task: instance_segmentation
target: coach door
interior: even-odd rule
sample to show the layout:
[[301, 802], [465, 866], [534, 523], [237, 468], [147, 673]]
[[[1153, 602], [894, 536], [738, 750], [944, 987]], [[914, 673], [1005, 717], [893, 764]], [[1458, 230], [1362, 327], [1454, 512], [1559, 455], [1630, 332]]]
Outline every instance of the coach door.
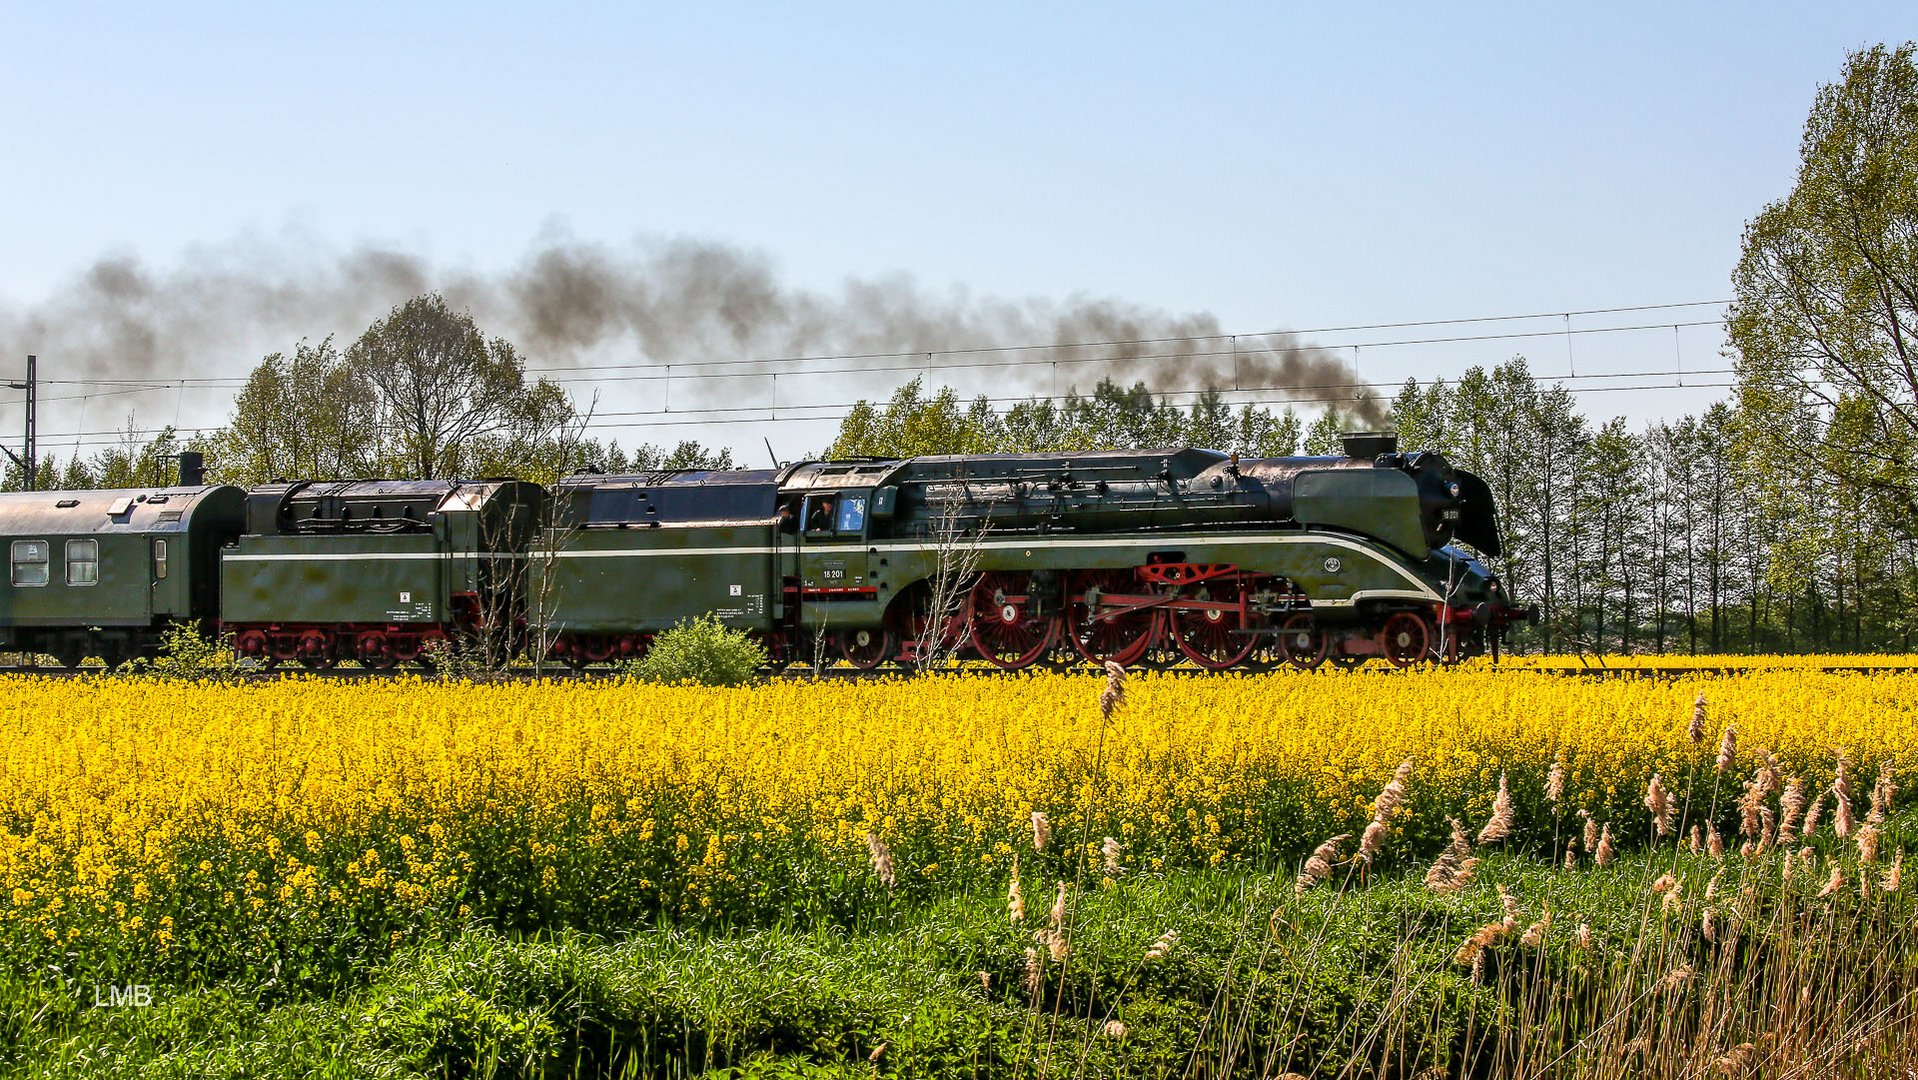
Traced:
[[815, 492], [806, 498], [802, 513], [800, 564], [802, 597], [809, 600], [845, 602], [875, 599], [878, 589], [871, 581], [867, 537], [871, 490], [855, 490], [839, 492]]

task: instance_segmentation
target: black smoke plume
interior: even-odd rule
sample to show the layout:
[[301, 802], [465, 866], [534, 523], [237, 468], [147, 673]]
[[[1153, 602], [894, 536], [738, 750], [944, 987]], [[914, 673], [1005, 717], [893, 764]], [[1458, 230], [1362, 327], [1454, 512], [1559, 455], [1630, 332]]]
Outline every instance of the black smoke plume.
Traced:
[[[835, 294], [784, 286], [768, 257], [736, 246], [693, 240], [640, 241], [625, 249], [561, 239], [537, 243], [515, 268], [498, 274], [439, 268], [413, 253], [370, 247], [335, 255], [289, 250], [287, 245], [243, 243], [191, 251], [177, 267], [155, 271], [133, 257], [105, 256], [36, 306], [0, 305], [0, 356], [9, 366], [31, 351], [64, 377], [129, 380], [242, 375], [265, 353], [331, 333], [348, 342], [373, 320], [413, 295], [434, 289], [472, 312], [484, 330], [515, 342], [532, 369], [614, 362], [753, 361], [721, 368], [688, 368], [675, 377], [675, 393], [714, 399], [729, 381], [715, 375], [890, 367], [923, 359], [935, 377], [940, 362], [1011, 362], [992, 373], [996, 384], [1043, 393], [1056, 386], [1142, 380], [1157, 391], [1242, 388], [1335, 407], [1366, 424], [1380, 419], [1377, 403], [1363, 395], [1356, 372], [1334, 353], [1279, 335], [1226, 337], [1210, 313], [1177, 314], [1121, 301], [1087, 298], [1010, 300], [923, 289], [909, 277], [848, 278]], [[844, 359], [800, 365], [793, 359], [824, 356]], [[874, 396], [862, 379], [859, 396]]]

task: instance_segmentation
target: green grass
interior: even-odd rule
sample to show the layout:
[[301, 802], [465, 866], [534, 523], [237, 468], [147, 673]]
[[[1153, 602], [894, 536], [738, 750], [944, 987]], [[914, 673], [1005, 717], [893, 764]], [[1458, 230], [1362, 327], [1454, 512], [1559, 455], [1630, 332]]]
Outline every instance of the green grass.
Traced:
[[[1673, 864], [1671, 853], [1567, 873], [1527, 859], [1489, 859], [1474, 885], [1455, 897], [1432, 897], [1412, 874], [1361, 886], [1349, 876], [1295, 898], [1290, 876], [1206, 874], [1092, 884], [1070, 913], [1071, 953], [1064, 967], [1048, 963], [1037, 995], [1023, 986], [1033, 929], [1044, 925], [1053, 890], [1035, 881], [1027, 925], [1010, 925], [1003, 895], [950, 897], [897, 913], [892, 923], [851, 932], [831, 925], [759, 929], [718, 936], [643, 926], [514, 938], [478, 925], [445, 939], [408, 944], [349, 984], [221, 983], [157, 986], [151, 1008], [93, 1008], [88, 981], [60, 972], [10, 973], [0, 988], [10, 1016], [1, 1048], [10, 1073], [28, 1077], [1045, 1076], [1401, 1075], [1436, 1065], [1447, 1075], [1529, 1075], [1509, 1044], [1519, 1027], [1594, 1026], [1616, 1000], [1635, 1025], [1675, 1002], [1630, 1000], [1680, 959], [1733, 973], [1725, 988], [1777, 966], [1757, 933], [1738, 947], [1700, 940], [1691, 916], [1666, 916], [1646, 886]], [[1861, 901], [1854, 892], [1792, 908], [1784, 929], [1821, 917], [1831, 965], [1874, 960], [1880, 977], [1909, 988], [1917, 961], [1908, 893]], [[1544, 949], [1524, 950], [1510, 934], [1477, 976], [1453, 955], [1474, 929], [1500, 916], [1499, 883], [1519, 897], [1528, 921], [1552, 909], [1555, 928]], [[1717, 864], [1688, 855], [1677, 864], [1696, 897]], [[1145, 962], [1146, 948], [1169, 929], [1180, 937], [1164, 960]], [[1579, 920], [1592, 924], [1595, 948], [1580, 951], [1571, 934]]]

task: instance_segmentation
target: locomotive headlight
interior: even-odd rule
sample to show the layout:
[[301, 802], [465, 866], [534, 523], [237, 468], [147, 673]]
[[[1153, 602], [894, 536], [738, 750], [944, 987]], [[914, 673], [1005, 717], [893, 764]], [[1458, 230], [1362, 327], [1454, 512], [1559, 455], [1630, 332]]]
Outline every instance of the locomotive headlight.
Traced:
[[1461, 490], [1460, 484], [1455, 481], [1449, 483], [1447, 489], [1450, 496], [1454, 498], [1459, 497]]

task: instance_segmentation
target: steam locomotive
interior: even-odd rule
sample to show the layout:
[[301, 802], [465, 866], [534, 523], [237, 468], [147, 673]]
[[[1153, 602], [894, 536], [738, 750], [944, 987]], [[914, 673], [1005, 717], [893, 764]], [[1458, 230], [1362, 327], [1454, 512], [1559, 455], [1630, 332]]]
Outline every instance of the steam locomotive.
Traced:
[[1090, 661], [1227, 668], [1451, 662], [1497, 647], [1508, 625], [1536, 615], [1517, 606], [1477, 556], [1501, 552], [1492, 494], [1483, 480], [1429, 452], [1399, 453], [1393, 435], [1347, 435], [1343, 455], [1255, 459], [1196, 449], [802, 462], [777, 469], [568, 476], [548, 489], [518, 480], [291, 482], [244, 489], [200, 482], [197, 455], [183, 455], [181, 484], [168, 489], [0, 494], [0, 538], [9, 543], [10, 585], [0, 603], [0, 649], [50, 654], [66, 664], [154, 655], [168, 623], [191, 620], [230, 631], [241, 656], [322, 669], [347, 660], [375, 668], [429, 662], [437, 646], [486, 649], [496, 658], [543, 655], [579, 668], [641, 656], [658, 632], [699, 614], [761, 637], [775, 665], [828, 658], [862, 668], [973, 658], [1007, 669]]

